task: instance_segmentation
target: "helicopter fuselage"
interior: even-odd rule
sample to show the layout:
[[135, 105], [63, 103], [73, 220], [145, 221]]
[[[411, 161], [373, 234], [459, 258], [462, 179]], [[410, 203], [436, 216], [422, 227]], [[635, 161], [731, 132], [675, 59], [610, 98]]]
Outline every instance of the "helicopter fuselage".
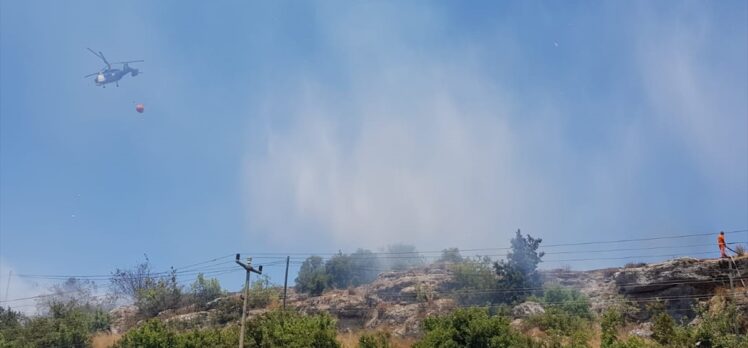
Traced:
[[115, 83], [119, 81], [123, 77], [128, 74], [135, 76], [138, 74], [138, 70], [126, 66], [122, 69], [118, 69], [114, 68], [110, 69], [105, 69], [95, 76], [94, 81], [97, 86], [103, 86], [110, 83]]
[[[98, 86], [105, 87], [106, 84], [115, 83], [118, 87], [118, 81], [128, 74], [134, 77], [139, 74], [139, 70], [136, 68], [131, 68], [127, 63], [134, 63], [143, 62], [142, 60], [138, 60], [119, 62], [110, 63], [99, 50], [98, 53], [89, 48], [87, 48], [92, 54], [96, 56], [104, 62], [105, 67], [97, 73], [95, 73], [84, 76], [86, 78], [94, 75], [94, 83]], [[112, 68], [112, 64], [123, 64], [121, 69]]]

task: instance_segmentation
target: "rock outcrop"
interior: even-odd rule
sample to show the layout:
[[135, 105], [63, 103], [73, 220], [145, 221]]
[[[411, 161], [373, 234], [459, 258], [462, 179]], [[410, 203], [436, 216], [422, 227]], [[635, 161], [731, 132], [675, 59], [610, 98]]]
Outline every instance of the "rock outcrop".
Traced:
[[515, 306], [512, 310], [512, 315], [516, 318], [526, 318], [531, 316], [546, 313], [542, 305], [536, 302], [531, 301], [527, 301]]
[[[693, 307], [696, 303], [709, 301], [716, 293], [728, 294], [742, 304], [748, 306], [748, 294], [740, 279], [735, 278], [727, 260], [700, 260], [688, 258], [681, 258], [655, 264], [587, 271], [555, 270], [541, 271], [544, 282], [578, 289], [589, 298], [593, 310], [599, 313], [613, 304], [629, 302], [640, 308], [637, 318], [641, 321], [649, 320], [648, 305], [656, 299], [663, 301], [666, 310], [678, 320], [688, 321], [694, 317]], [[382, 273], [373, 283], [349, 289], [328, 291], [316, 297], [300, 294], [290, 289], [287, 305], [303, 313], [329, 313], [338, 319], [338, 325], [341, 330], [384, 329], [397, 336], [416, 336], [420, 334], [420, 324], [425, 317], [449, 313], [459, 306], [454, 299], [451, 270], [442, 264], [405, 271]], [[196, 324], [199, 328], [216, 322], [225, 323], [236, 321], [241, 313], [239, 296], [235, 294], [210, 302], [204, 312], [191, 312], [185, 308], [160, 314], [165, 320]], [[516, 322], [521, 323], [523, 318], [544, 312], [543, 306], [534, 302], [526, 302], [513, 307], [512, 314]], [[122, 307], [113, 312], [115, 331], [125, 326], [134, 315], [135, 309], [131, 307]], [[748, 257], [743, 257], [735, 260], [739, 269], [748, 269]], [[260, 315], [269, 309], [256, 309], [249, 312], [249, 317]], [[648, 327], [642, 326], [636, 334], [646, 336]], [[729, 292], [730, 275], [737, 290]]]

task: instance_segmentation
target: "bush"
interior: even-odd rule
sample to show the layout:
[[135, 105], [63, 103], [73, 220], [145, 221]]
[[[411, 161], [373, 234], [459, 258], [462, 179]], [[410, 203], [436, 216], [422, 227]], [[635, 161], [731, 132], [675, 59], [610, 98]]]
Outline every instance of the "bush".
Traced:
[[507, 256], [507, 260], [502, 260], [493, 264], [499, 278], [498, 285], [498, 289], [504, 291], [498, 292], [496, 298], [499, 302], [506, 303], [515, 303], [520, 302], [529, 296], [540, 291], [533, 290], [540, 287], [541, 283], [540, 275], [537, 271], [537, 267], [545, 253], [537, 251], [543, 239], [533, 238], [529, 235], [523, 236], [518, 229], [515, 236], [511, 241], [511, 250]]
[[199, 307], [204, 308], [207, 303], [225, 294], [221, 288], [220, 283], [216, 278], [206, 279], [202, 273], [199, 273], [195, 281], [191, 285], [190, 290], [190, 294], [195, 304]]
[[377, 255], [370, 251], [365, 249], [359, 249], [350, 255], [351, 259], [353, 273], [351, 277], [351, 285], [356, 286], [370, 283], [375, 280], [380, 273], [381, 267], [382, 267], [380, 258]]
[[232, 322], [238, 321], [241, 317], [243, 302], [241, 298], [232, 296], [220, 300], [217, 305], [214, 318], [214, 322], [220, 325], [226, 324]]
[[617, 341], [613, 343], [608, 347], [612, 348], [657, 348], [657, 345], [646, 341], [644, 339], [637, 337], [631, 337], [626, 340], [622, 341]]
[[279, 296], [276, 290], [270, 286], [270, 279], [267, 275], [263, 275], [252, 283], [250, 290], [247, 304], [249, 308], [255, 309], [260, 308], [265, 308], [278, 299]]
[[388, 246], [386, 252], [389, 254], [387, 258], [388, 263], [387, 266], [390, 270], [401, 271], [424, 265], [423, 261], [415, 246], [404, 244], [394, 244]]
[[440, 263], [459, 263], [464, 261], [463, 257], [462, 257], [458, 248], [449, 248], [442, 250], [441, 256], [437, 262]]
[[588, 299], [577, 290], [564, 288], [557, 286], [546, 288], [543, 297], [538, 300], [544, 304], [545, 313], [533, 316], [528, 319], [529, 323], [538, 326], [548, 334], [550, 339], [550, 345], [554, 347], [561, 346], [563, 342], [571, 342], [572, 347], [587, 347], [591, 336], [591, 325], [592, 316]]
[[152, 274], [149, 260], [146, 255], [146, 260], [131, 269], [118, 269], [113, 272], [110, 280], [111, 288], [115, 295], [122, 296], [131, 299], [138, 308], [140, 314], [147, 317], [152, 317], [157, 315], [162, 311], [175, 308], [180, 302], [182, 298], [182, 289], [178, 284], [176, 278], [176, 270], [172, 268], [170, 272], [164, 275], [160, 275]]
[[735, 246], [735, 252], [737, 256], [744, 256], [746, 253], [745, 247], [741, 244], [739, 244]]
[[461, 304], [466, 305], [480, 305], [493, 303], [497, 295], [497, 277], [491, 265], [491, 260], [487, 257], [477, 257], [473, 259], [467, 258], [461, 262], [449, 266], [452, 271], [452, 279], [450, 285], [454, 290], [455, 300]]
[[177, 347], [177, 334], [167, 327], [164, 323], [157, 319], [151, 319], [138, 327], [129, 331], [115, 344], [113, 348], [138, 348], [142, 347], [157, 348], [168, 348]]
[[[723, 298], [722, 303], [715, 303], [715, 308], [709, 310], [705, 307], [698, 308], [699, 314], [701, 318], [701, 324], [691, 330], [692, 343], [695, 345], [698, 341], [701, 347], [748, 347], [748, 332], [745, 331], [748, 324], [745, 309], [742, 310], [732, 303], [725, 302]], [[735, 333], [735, 327], [739, 329]]]
[[[247, 321], [245, 340], [245, 346], [251, 348], [270, 347], [307, 348], [305, 347], [336, 348], [340, 346], [336, 339], [335, 322], [330, 316], [325, 314], [310, 316], [285, 311], [273, 311]], [[195, 348], [201, 347], [222, 348], [232, 348], [238, 345], [239, 331], [236, 326], [223, 329], [195, 330], [181, 333], [157, 319], [152, 319], [125, 334], [113, 348]]]
[[267, 313], [247, 323], [246, 347], [271, 347], [304, 348], [308, 347], [327, 348], [336, 348], [341, 346], [336, 339], [336, 328], [335, 321], [329, 314], [322, 314], [310, 316], [299, 314], [294, 312], [277, 310]]
[[560, 342], [571, 341], [573, 347], [588, 347], [588, 342], [591, 337], [591, 322], [581, 317], [568, 313], [558, 307], [550, 307], [545, 309], [545, 313], [532, 316], [528, 319], [528, 323], [538, 327], [548, 334], [553, 346], [559, 346]]
[[391, 348], [392, 346], [390, 342], [390, 334], [385, 332], [379, 332], [375, 333], [369, 333], [362, 335], [359, 339], [359, 348]]
[[109, 330], [111, 320], [108, 314], [100, 309], [94, 309], [88, 306], [83, 306], [73, 300], [66, 303], [58, 302], [48, 302], [48, 308], [42, 311], [47, 315], [31, 318], [27, 318], [17, 312], [0, 307], [0, 347], [69, 347], [76, 348], [89, 347], [91, 342], [90, 335], [96, 332]]
[[295, 281], [297, 290], [303, 293], [308, 293], [314, 296], [318, 296], [327, 288], [329, 280], [325, 270], [325, 266], [321, 257], [317, 256], [309, 256], [302, 264]]
[[171, 276], [157, 279], [154, 283], [144, 288], [139, 289], [136, 298], [135, 304], [141, 314], [147, 317], [154, 317], [164, 310], [177, 308], [180, 303], [182, 295], [181, 289], [176, 280], [176, 274], [174, 269], [172, 269]]
[[493, 348], [504, 347], [511, 348], [533, 347], [533, 341], [510, 328], [508, 318], [499, 316], [489, 316], [487, 310], [476, 308], [467, 308], [459, 309], [448, 315], [426, 318], [423, 323], [425, 333], [422, 339], [412, 347], [417, 348], [448, 347], [489, 347]]
[[334, 256], [325, 263], [325, 271], [327, 275], [327, 279], [329, 280], [329, 286], [340, 289], [345, 289], [351, 285], [354, 271], [353, 269], [352, 260], [350, 256], [341, 253]]
[[675, 329], [675, 322], [671, 316], [665, 312], [662, 312], [655, 314], [652, 320], [652, 339], [659, 343], [664, 345], [674, 341], [676, 336]]
[[625, 322], [623, 313], [616, 308], [609, 308], [601, 315], [601, 348], [612, 348], [618, 339], [618, 330], [623, 326]]
[[570, 288], [565, 288], [558, 286], [552, 286], [545, 289], [542, 301], [546, 307], [554, 307], [567, 314], [573, 316], [588, 320], [592, 320], [592, 314], [590, 310], [590, 304], [588, 299], [579, 290]]

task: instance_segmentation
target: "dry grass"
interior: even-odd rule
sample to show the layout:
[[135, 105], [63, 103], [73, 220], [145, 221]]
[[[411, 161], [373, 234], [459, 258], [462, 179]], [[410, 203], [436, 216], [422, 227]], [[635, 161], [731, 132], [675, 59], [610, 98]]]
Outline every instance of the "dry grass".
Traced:
[[117, 334], [111, 334], [101, 333], [93, 336], [92, 347], [95, 348], [107, 348], [111, 346], [122, 336]]
[[[354, 332], [339, 332], [337, 338], [341, 344], [343, 348], [358, 348], [359, 339], [362, 335], [366, 333], [370, 333], [370, 331], [358, 331]], [[416, 340], [411, 338], [402, 338], [392, 337], [390, 341], [393, 348], [407, 348], [411, 347], [415, 344]]]

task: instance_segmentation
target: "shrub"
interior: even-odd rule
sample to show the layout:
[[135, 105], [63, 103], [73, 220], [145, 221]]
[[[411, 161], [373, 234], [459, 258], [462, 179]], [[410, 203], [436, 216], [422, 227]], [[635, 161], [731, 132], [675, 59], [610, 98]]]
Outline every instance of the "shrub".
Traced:
[[202, 273], [199, 273], [195, 281], [190, 285], [190, 294], [195, 304], [200, 308], [204, 308], [207, 303], [223, 295], [224, 291], [221, 289], [220, 282], [216, 278], [206, 279]]
[[176, 280], [176, 272], [173, 268], [170, 276], [157, 279], [150, 285], [144, 288], [139, 289], [136, 298], [135, 304], [141, 314], [147, 317], [154, 317], [164, 310], [176, 308], [179, 304], [182, 296], [181, 289]]
[[278, 299], [279, 296], [277, 291], [270, 286], [270, 278], [266, 275], [262, 275], [257, 280], [252, 283], [250, 290], [247, 304], [249, 308], [265, 308]]
[[492, 303], [497, 294], [497, 277], [491, 265], [491, 260], [487, 257], [477, 257], [473, 259], [467, 258], [461, 262], [449, 266], [452, 271], [452, 279], [450, 285], [454, 290], [455, 300], [464, 305], [475, 305]]
[[654, 315], [652, 321], [652, 338], [656, 341], [661, 344], [667, 344], [675, 340], [675, 322], [671, 316], [665, 312], [661, 312]]
[[220, 300], [217, 305], [214, 318], [214, 322], [221, 325], [239, 320], [241, 317], [243, 302], [241, 298], [232, 296]]
[[219, 329], [194, 330], [180, 333], [160, 320], [156, 319], [151, 319], [139, 326], [127, 332], [112, 348], [200, 348], [204, 347], [219, 348], [232, 348], [237, 346], [239, 341], [239, 329], [234, 327]]
[[[285, 311], [273, 311], [247, 321], [245, 346], [254, 348], [265, 347], [304, 348], [308, 347], [331, 348], [336, 348], [340, 346], [336, 340], [335, 321], [327, 314], [308, 316]], [[113, 348], [195, 348], [201, 347], [222, 348], [232, 348], [238, 346], [239, 330], [236, 326], [223, 329], [193, 330], [186, 332], [179, 332], [157, 319], [152, 319], [125, 334]]]
[[370, 283], [376, 279], [379, 274], [382, 267], [380, 258], [377, 255], [370, 251], [365, 249], [358, 249], [357, 251], [351, 254], [352, 271], [353, 273], [351, 277], [351, 285], [357, 286]]
[[367, 333], [359, 337], [359, 348], [390, 348], [393, 346], [390, 342], [391, 337], [389, 333], [383, 332], [378, 332], [374, 333]]
[[656, 344], [650, 343], [639, 337], [631, 337], [623, 341], [617, 341], [613, 343], [608, 347], [612, 348], [655, 348], [659, 347]]
[[[702, 319], [700, 325], [692, 329], [692, 336], [693, 344], [699, 342], [701, 347], [748, 347], [748, 336], [745, 329], [748, 324], [745, 309], [742, 310], [732, 303], [728, 303], [724, 301], [717, 304], [718, 308], [713, 308], [709, 310], [705, 307], [697, 308]], [[737, 333], [735, 330], [737, 326]]]
[[623, 326], [625, 322], [623, 313], [616, 308], [609, 308], [601, 315], [601, 348], [612, 348], [618, 339], [618, 330]]
[[448, 347], [489, 347], [493, 348], [504, 347], [520, 348], [533, 346], [532, 340], [517, 333], [509, 325], [509, 321], [506, 317], [496, 316], [489, 316], [487, 310], [476, 308], [457, 309], [449, 315], [434, 317], [427, 317], [423, 323], [425, 333], [422, 339], [412, 347], [417, 348]]
[[449, 248], [442, 250], [441, 256], [437, 262], [442, 263], [459, 263], [463, 261], [463, 257], [462, 257], [458, 248]]
[[129, 331], [115, 344], [113, 348], [137, 348], [141, 347], [158, 348], [171, 348], [177, 346], [177, 335], [162, 322], [157, 319], [151, 319], [138, 327]]
[[534, 315], [528, 318], [528, 323], [540, 328], [548, 334], [552, 342], [556, 342], [550, 346], [557, 346], [564, 341], [572, 341], [574, 347], [588, 347], [588, 342], [591, 337], [591, 323], [586, 319], [569, 313], [558, 307], [548, 307], [543, 314]]
[[336, 348], [341, 346], [336, 339], [336, 328], [335, 321], [329, 314], [322, 314], [309, 316], [287, 311], [278, 311], [267, 312], [247, 323], [246, 342], [246, 347], [276, 347], [299, 348], [313, 347], [322, 348]]
[[354, 272], [352, 268], [352, 260], [350, 256], [340, 253], [339, 253], [328, 260], [325, 264], [325, 271], [327, 275], [327, 279], [329, 280], [329, 285], [335, 288], [343, 289], [348, 287], [351, 285]]
[[164, 275], [152, 274], [149, 260], [147, 255], [145, 261], [138, 264], [132, 269], [118, 269], [113, 272], [110, 280], [111, 288], [115, 295], [122, 296], [131, 299], [138, 308], [140, 314], [147, 317], [152, 317], [165, 310], [174, 308], [180, 303], [182, 296], [182, 289], [178, 284], [176, 278], [176, 270], [172, 268], [171, 271]]
[[557, 286], [546, 288], [542, 297], [538, 300], [545, 305], [545, 313], [533, 316], [528, 319], [528, 322], [537, 326], [544, 330], [549, 336], [550, 346], [561, 346], [563, 342], [569, 341], [573, 347], [587, 347], [591, 336], [590, 332], [592, 315], [590, 311], [590, 305], [588, 299], [577, 290], [564, 288]]
[[571, 316], [573, 316], [589, 320], [592, 320], [592, 314], [590, 310], [590, 304], [588, 299], [579, 290], [570, 288], [565, 288], [558, 286], [552, 286], [545, 289], [541, 302], [542, 302], [548, 307], [555, 307]]
[[541, 283], [540, 276], [537, 271], [537, 267], [545, 253], [537, 251], [543, 239], [533, 238], [529, 235], [523, 236], [518, 229], [515, 236], [511, 241], [511, 250], [507, 256], [507, 260], [502, 260], [493, 264], [499, 279], [498, 284], [498, 289], [506, 291], [497, 292], [497, 300], [504, 303], [513, 303], [520, 302], [534, 293], [540, 292], [532, 290], [540, 287]]
[[388, 268], [396, 271], [400, 271], [409, 269], [423, 265], [423, 261], [415, 246], [404, 244], [395, 244], [387, 246], [388, 259]]
[[308, 293], [314, 296], [320, 295], [328, 285], [329, 280], [325, 270], [325, 266], [321, 257], [317, 256], [309, 256], [302, 264], [295, 281], [297, 290], [303, 293]]
[[735, 252], [737, 256], [744, 256], [746, 253], [745, 247], [741, 244], [739, 244], [735, 246]]

